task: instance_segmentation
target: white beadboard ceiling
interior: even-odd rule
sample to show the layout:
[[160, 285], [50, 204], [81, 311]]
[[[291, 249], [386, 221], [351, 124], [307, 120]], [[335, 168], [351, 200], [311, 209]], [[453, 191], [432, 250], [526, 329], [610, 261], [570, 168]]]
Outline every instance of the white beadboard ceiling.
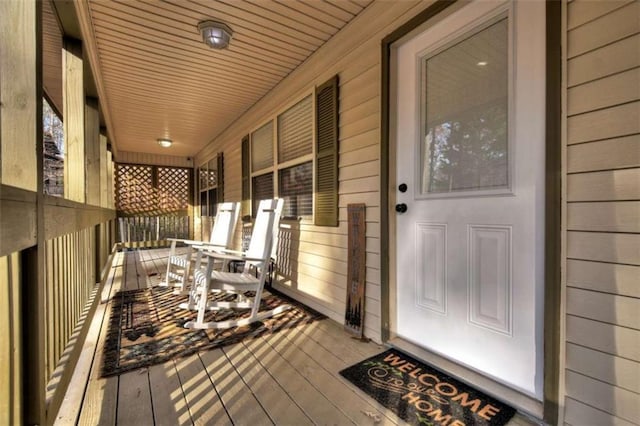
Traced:
[[[99, 69], [97, 85], [109, 131], [117, 150], [183, 156], [193, 156], [268, 92], [366, 7], [371, 0], [145, 0], [124, 0], [114, 1], [94, 0], [76, 8], [81, 20], [90, 24], [81, 31], [95, 68]], [[229, 25], [234, 33], [228, 50], [214, 50], [204, 44], [196, 26], [202, 20], [216, 20]], [[172, 139], [174, 144], [170, 149], [161, 148], [155, 140], [166, 137]]]

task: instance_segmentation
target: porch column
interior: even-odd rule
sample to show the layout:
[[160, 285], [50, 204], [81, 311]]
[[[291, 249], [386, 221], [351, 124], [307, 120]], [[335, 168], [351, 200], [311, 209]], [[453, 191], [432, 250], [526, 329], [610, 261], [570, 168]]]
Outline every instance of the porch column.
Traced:
[[0, 236], [0, 280], [4, 280], [3, 299], [0, 320], [4, 338], [0, 346], [0, 363], [4, 366], [0, 388], [0, 424], [41, 424], [46, 422], [45, 403], [46, 378], [44, 360], [43, 294], [42, 253], [38, 248], [42, 223], [40, 216], [42, 193], [42, 113], [41, 60], [42, 44], [41, 13], [42, 3], [35, 0], [0, 1]]
[[106, 131], [104, 128], [100, 128], [99, 143], [100, 169], [100, 207], [104, 208], [108, 208], [108, 193], [109, 187], [107, 166], [108, 162], [107, 155], [107, 140]]
[[106, 208], [111, 209], [115, 209], [114, 196], [115, 187], [114, 172], [114, 165], [112, 152], [108, 151], [107, 154], [107, 199], [107, 204]]
[[0, 50], [2, 57], [0, 64], [0, 182], [4, 185], [12, 186], [30, 191], [37, 192], [37, 119], [42, 116], [38, 111], [38, 101], [37, 90], [40, 59], [38, 53], [36, 1], [0, 1]]
[[65, 146], [64, 177], [64, 195], [67, 199], [81, 203], [85, 203], [85, 145], [84, 141], [85, 107], [82, 44], [79, 40], [66, 38], [64, 42], [63, 55], [63, 115]]
[[100, 206], [102, 189], [100, 180], [101, 174], [101, 168], [105, 166], [101, 161], [100, 145], [99, 110], [98, 99], [91, 97], [87, 97], [85, 107], [85, 128], [86, 178], [86, 203], [95, 206]]

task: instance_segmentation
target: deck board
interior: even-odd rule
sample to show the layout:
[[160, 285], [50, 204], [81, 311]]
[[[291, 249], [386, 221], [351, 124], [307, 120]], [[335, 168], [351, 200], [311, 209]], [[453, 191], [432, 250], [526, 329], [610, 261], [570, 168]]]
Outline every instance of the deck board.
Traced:
[[[116, 254], [102, 297], [101, 307], [93, 321], [101, 322], [100, 334], [91, 338], [97, 341], [96, 349], [84, 351], [82, 355], [91, 366], [88, 382], [70, 384], [72, 388], [86, 387], [82, 401], [71, 401], [78, 413], [68, 412], [56, 424], [70, 424], [69, 419], [78, 418], [77, 424], [88, 425], [179, 425], [202, 424], [309, 425], [313, 424], [404, 425], [404, 421], [340, 376], [339, 370], [385, 350], [383, 346], [354, 339], [332, 320], [323, 320], [256, 339], [242, 342], [111, 377], [101, 378], [102, 352], [108, 327], [113, 295], [120, 289], [135, 289], [157, 284], [163, 279], [168, 255], [168, 249], [151, 250], [135, 250]], [[535, 424], [519, 415], [510, 422], [510, 426]], [[77, 397], [83, 392], [69, 392]]]
[[[328, 398], [315, 388], [305, 376], [300, 374], [295, 374], [295, 370], [291, 364], [261, 338], [256, 340], [243, 342], [246, 348], [254, 354], [260, 364], [278, 383], [291, 397], [295, 398], [296, 402], [315, 424], [331, 424], [342, 425], [353, 424]], [[284, 339], [278, 334], [270, 336], [273, 340]]]
[[[325, 393], [329, 395], [337, 394], [341, 396], [340, 400], [350, 403], [346, 410], [351, 411], [353, 406], [358, 407], [359, 413], [364, 415], [369, 419], [374, 420], [379, 419], [382, 424], [404, 424], [404, 421], [393, 412], [366, 395], [363, 391], [353, 386], [338, 373], [352, 364], [346, 361], [328, 350], [315, 340], [309, 337], [307, 332], [312, 326], [283, 331], [291, 347], [298, 351], [297, 357], [302, 357], [302, 354], [314, 361], [332, 377], [323, 377], [324, 380], [331, 383], [331, 391]], [[331, 340], [339, 343], [351, 337], [342, 334], [335, 334], [339, 327], [334, 327], [334, 336]], [[357, 397], [343, 396], [345, 392], [351, 392]], [[341, 385], [342, 389], [334, 390], [336, 381]], [[358, 424], [367, 424], [369, 420], [360, 420]], [[317, 386], [324, 386], [321, 382]], [[359, 345], [365, 345], [361, 341]]]
[[270, 374], [265, 372], [258, 360], [252, 352], [247, 350], [244, 344], [240, 343], [222, 348], [222, 349], [230, 363], [234, 366], [239, 375], [241, 375], [256, 399], [265, 410], [272, 421], [276, 424], [285, 424], [308, 425], [313, 424], [312, 422], [295, 402], [277, 382]]
[[242, 377], [235, 369], [221, 349], [217, 349], [209, 351], [201, 352], [199, 356], [220, 397], [230, 417], [234, 424], [243, 425], [268, 425], [273, 423], [250, 389], [244, 381]]
[[[263, 340], [294, 368], [297, 374], [305, 378], [316, 389], [323, 395], [347, 417], [354, 423], [359, 425], [372, 424], [398, 424], [387, 418], [366, 400], [370, 398], [364, 398], [354, 392], [343, 382], [335, 376], [329, 373], [318, 360], [314, 359], [304, 352], [303, 348], [307, 343], [302, 339], [276, 338], [270, 336]], [[278, 335], [283, 336], [283, 332]]]
[[177, 369], [173, 360], [162, 364], [156, 365], [149, 368], [149, 379], [153, 410], [153, 417], [155, 424], [163, 426], [188, 425], [192, 424], [187, 402], [184, 395], [178, 375]]
[[[116, 420], [118, 389], [118, 377], [101, 378], [102, 352], [106, 337], [106, 331], [108, 327], [108, 320], [110, 313], [110, 300], [112, 295], [122, 287], [124, 268], [124, 253], [116, 253], [109, 276], [110, 285], [103, 289], [100, 308], [93, 321], [102, 321], [102, 327], [100, 331], [95, 352], [90, 354], [92, 361], [91, 371], [80, 410], [78, 424], [85, 426], [97, 425], [114, 425]], [[85, 384], [76, 384], [72, 382], [69, 387]], [[84, 352], [81, 357], [87, 356]]]
[[190, 414], [194, 424], [199, 425], [213, 424], [220, 425], [228, 425], [232, 424], [231, 420], [226, 411], [223, 404], [212, 383], [207, 372], [198, 355], [197, 354], [182, 358], [176, 360], [176, 365], [181, 384], [188, 404]]
[[147, 369], [141, 369], [121, 374], [119, 378], [117, 416], [117, 424], [129, 424], [136, 425], [153, 424], [153, 413], [150, 388]]

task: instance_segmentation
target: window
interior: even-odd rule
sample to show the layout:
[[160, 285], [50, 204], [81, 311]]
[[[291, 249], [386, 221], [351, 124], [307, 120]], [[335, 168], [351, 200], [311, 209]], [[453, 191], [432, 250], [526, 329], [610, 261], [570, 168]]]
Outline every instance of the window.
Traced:
[[301, 100], [252, 133], [250, 138], [251, 154], [251, 196], [254, 216], [259, 200], [277, 196], [285, 200], [283, 215], [287, 217], [311, 217], [313, 202], [313, 100], [312, 95], [308, 95]]
[[508, 110], [508, 21], [503, 19], [422, 59], [422, 118], [423, 143], [421, 148], [422, 194], [443, 196], [469, 192], [499, 190], [509, 187]]
[[317, 226], [338, 226], [338, 77], [333, 78], [316, 88], [313, 94], [309, 94], [242, 139], [242, 201], [251, 201], [253, 215], [255, 216], [258, 201], [276, 196], [285, 199], [283, 215], [289, 217], [312, 219]]
[[198, 169], [198, 188], [200, 211], [200, 217], [215, 217], [217, 209], [217, 204], [223, 201], [223, 187], [222, 183], [223, 169], [222, 153], [218, 155], [202, 165]]
[[285, 203], [283, 211], [283, 215], [287, 217], [292, 216], [311, 216], [313, 211], [312, 209], [313, 189], [312, 160], [298, 165], [278, 170], [278, 193], [281, 198], [285, 199]]

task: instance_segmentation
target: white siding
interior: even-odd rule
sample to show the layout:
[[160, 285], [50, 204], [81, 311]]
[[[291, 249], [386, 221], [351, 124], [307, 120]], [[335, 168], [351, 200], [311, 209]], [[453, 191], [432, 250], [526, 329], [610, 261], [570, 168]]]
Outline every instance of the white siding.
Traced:
[[604, 425], [637, 424], [640, 412], [640, 236], [640, 2], [619, 1], [599, 2], [576, 0], [567, 4], [567, 81], [566, 190], [566, 294], [565, 369], [562, 373], [566, 386], [563, 398], [565, 423], [573, 425], [593, 424]]

